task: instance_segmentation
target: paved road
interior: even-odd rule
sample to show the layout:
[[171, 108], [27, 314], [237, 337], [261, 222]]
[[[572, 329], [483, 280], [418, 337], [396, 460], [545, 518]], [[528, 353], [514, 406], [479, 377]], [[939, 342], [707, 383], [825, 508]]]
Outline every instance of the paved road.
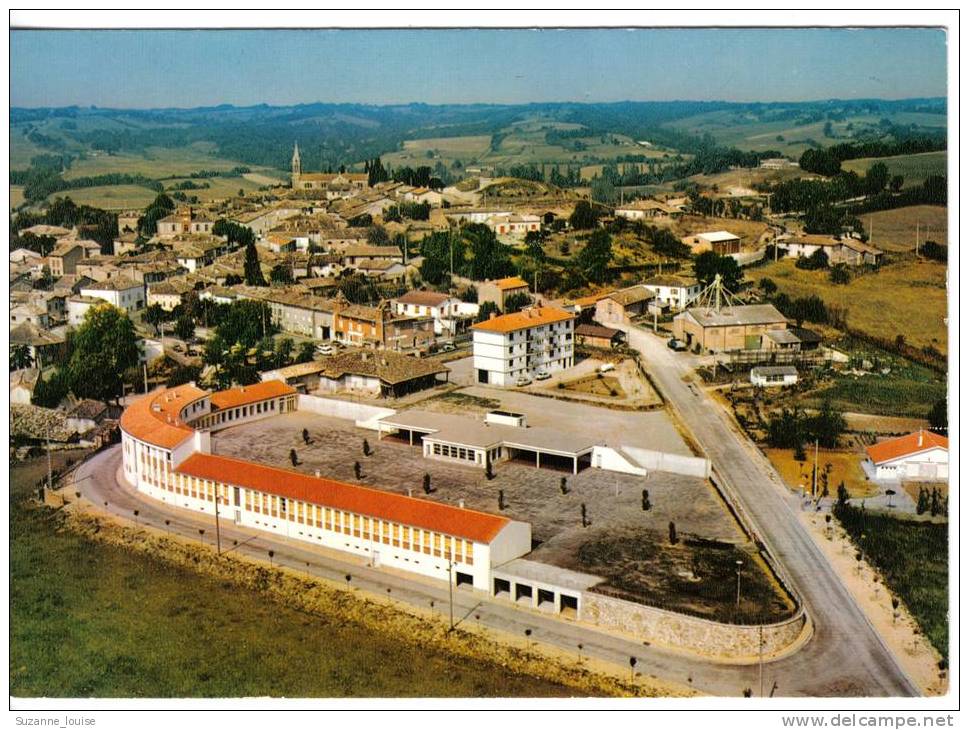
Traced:
[[787, 491], [773, 467], [738, 428], [722, 407], [701, 389], [688, 382], [691, 372], [686, 359], [668, 349], [664, 340], [634, 327], [629, 334], [630, 345], [640, 351], [650, 376], [711, 461], [719, 478], [732, 486], [759, 535], [784, 568], [815, 624], [815, 634], [807, 646], [792, 656], [770, 666], [784, 677], [780, 687], [795, 685], [810, 695], [859, 694], [871, 696], [911, 696], [919, 693], [898, 664], [797, 517], [798, 500]]
[[[758, 666], [735, 666], [679, 654], [532, 610], [519, 608], [507, 602], [463, 589], [454, 590], [454, 617], [456, 622], [474, 622], [520, 637], [524, 646], [526, 628], [533, 630], [529, 640], [549, 644], [578, 656], [577, 644], [583, 644], [582, 654], [612, 663], [619, 670], [628, 671], [630, 656], [638, 658], [636, 670], [644, 676], [650, 675], [718, 696], [740, 696], [746, 687], [758, 691]], [[369, 568], [364, 561], [303, 543], [243, 528], [221, 520], [222, 549], [231, 549], [268, 562], [268, 550], [274, 550], [273, 563], [343, 583], [345, 574], [352, 574], [351, 586], [384, 596], [390, 588], [392, 598], [449, 616], [447, 584], [389, 570]], [[187, 538], [199, 540], [199, 528], [205, 529], [204, 543], [214, 545], [214, 518], [171, 508], [136, 491], [120, 477], [120, 446], [101, 452], [77, 469], [76, 486], [86, 501], [126, 519], [134, 519], [133, 510], [138, 509], [137, 523], [164, 529]], [[775, 678], [778, 682], [777, 695], [803, 694], [796, 677], [782, 679], [768, 662], [764, 674], [768, 693]]]

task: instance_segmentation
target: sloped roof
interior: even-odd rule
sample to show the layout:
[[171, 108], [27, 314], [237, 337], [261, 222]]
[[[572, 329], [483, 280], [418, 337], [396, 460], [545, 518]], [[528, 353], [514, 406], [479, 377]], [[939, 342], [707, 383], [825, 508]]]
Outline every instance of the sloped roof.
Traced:
[[482, 331], [505, 333], [575, 319], [574, 314], [555, 307], [533, 307], [519, 312], [495, 317], [472, 325], [472, 329]]
[[410, 304], [414, 305], [436, 307], [446, 302], [450, 298], [448, 294], [430, 291], [412, 290], [402, 296], [397, 298], [397, 302], [403, 304]]
[[275, 380], [271, 380], [230, 389], [213, 393], [210, 398], [213, 408], [223, 409], [241, 406], [280, 396], [296, 393], [295, 389], [281, 381]]
[[948, 450], [948, 439], [945, 437], [928, 430], [919, 430], [919, 431], [900, 437], [879, 442], [866, 448], [866, 452], [873, 463], [879, 464], [903, 457], [912, 455], [938, 447]]
[[487, 544], [510, 522], [508, 518], [474, 510], [391, 493], [325, 478], [314, 477], [294, 471], [216, 455], [195, 453], [179, 465], [176, 472], [186, 475], [228, 484], [357, 514], [400, 523]]
[[148, 394], [129, 405], [121, 416], [120, 423], [122, 430], [139, 440], [167, 449], [171, 449], [191, 437], [194, 431], [179, 418], [181, 410], [187, 405], [207, 395], [207, 391], [201, 389], [190, 383]]
[[438, 361], [418, 358], [389, 351], [369, 352], [352, 351], [334, 355], [325, 359], [323, 372], [327, 378], [338, 379], [347, 374], [375, 377], [386, 383], [391, 385], [422, 377], [450, 371]]

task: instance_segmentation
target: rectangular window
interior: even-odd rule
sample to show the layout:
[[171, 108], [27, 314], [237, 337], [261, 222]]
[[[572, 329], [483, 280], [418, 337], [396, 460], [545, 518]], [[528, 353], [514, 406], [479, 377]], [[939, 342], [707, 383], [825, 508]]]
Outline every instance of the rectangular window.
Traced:
[[425, 529], [422, 533], [422, 546], [424, 554], [430, 554], [431, 550], [431, 543], [430, 532]]
[[390, 524], [386, 521], [381, 521], [381, 531], [382, 535], [381, 540], [383, 544], [390, 544]]
[[444, 557], [449, 560], [452, 558], [452, 538], [449, 536], [444, 536]]
[[351, 531], [350, 521], [350, 517], [349, 513], [345, 512], [341, 512], [341, 521], [343, 529], [343, 533], [346, 535], [349, 535]]
[[353, 535], [356, 537], [360, 537], [361, 533], [361, 518], [357, 515], [353, 515], [352, 522], [353, 520]]
[[249, 490], [245, 490], [245, 507], [246, 511], [252, 511], [252, 506], [251, 493]]
[[433, 538], [433, 547], [434, 549], [433, 554], [436, 558], [441, 556], [441, 535], [437, 533], [434, 533]]
[[411, 546], [410, 544], [411, 540], [411, 527], [403, 527], [402, 544], [402, 548], [409, 550]]
[[473, 565], [473, 551], [472, 542], [465, 540], [464, 543], [464, 548], [465, 562], [469, 565]]
[[368, 540], [370, 539], [371, 529], [371, 519], [368, 517], [363, 517], [363, 526], [362, 535], [363, 539]]
[[333, 511], [329, 508], [325, 508], [325, 530], [332, 530], [332, 519]]
[[395, 523], [392, 526], [392, 545], [396, 547], [400, 547], [400, 537], [399, 533], [400, 531], [400, 526]]

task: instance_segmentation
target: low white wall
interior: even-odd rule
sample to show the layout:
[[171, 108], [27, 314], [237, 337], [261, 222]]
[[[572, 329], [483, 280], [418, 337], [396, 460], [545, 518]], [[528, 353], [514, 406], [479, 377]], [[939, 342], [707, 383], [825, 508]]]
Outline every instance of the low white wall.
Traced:
[[397, 413], [394, 409], [387, 408], [337, 399], [327, 398], [306, 394], [298, 394], [298, 409], [303, 410], [321, 415], [351, 420], [359, 427], [377, 430], [376, 420]]
[[647, 472], [645, 468], [628, 460], [625, 456], [616, 450], [605, 446], [594, 446], [592, 454], [592, 465], [593, 467], [616, 472], [631, 474], [639, 476], [646, 476]]
[[592, 459], [592, 466], [597, 468], [636, 475], [645, 476], [648, 471], [661, 471], [703, 478], [710, 477], [710, 461], [704, 458], [680, 455], [628, 446], [623, 446], [618, 449], [597, 445], [593, 450]]
[[638, 464], [650, 470], [662, 471], [696, 477], [707, 478], [710, 474], [710, 463], [708, 459], [698, 457], [681, 455], [627, 446], [622, 446], [622, 451], [629, 454]]

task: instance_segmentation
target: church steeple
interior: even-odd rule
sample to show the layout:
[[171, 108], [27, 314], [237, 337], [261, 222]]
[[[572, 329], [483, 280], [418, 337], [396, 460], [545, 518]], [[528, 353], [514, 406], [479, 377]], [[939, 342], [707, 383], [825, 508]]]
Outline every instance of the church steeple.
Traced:
[[298, 143], [294, 143], [294, 150], [291, 165], [292, 176], [294, 186], [297, 182], [301, 174], [301, 161], [298, 147]]

